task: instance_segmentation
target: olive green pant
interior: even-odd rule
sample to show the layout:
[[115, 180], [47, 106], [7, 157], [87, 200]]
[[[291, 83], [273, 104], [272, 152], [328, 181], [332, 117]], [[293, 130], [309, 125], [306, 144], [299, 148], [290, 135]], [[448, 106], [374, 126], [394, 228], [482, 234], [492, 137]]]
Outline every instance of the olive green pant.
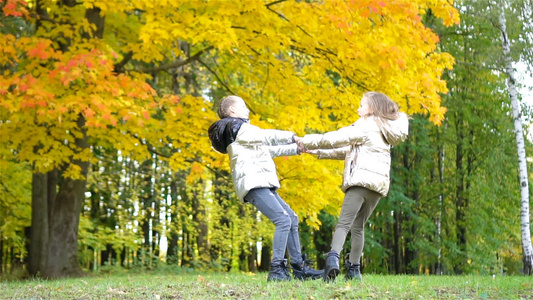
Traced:
[[359, 264], [362, 255], [364, 243], [364, 230], [365, 224], [377, 205], [382, 195], [363, 187], [354, 186], [350, 188], [346, 191], [338, 223], [335, 229], [331, 246], [331, 250], [339, 254], [341, 253], [347, 235], [350, 230], [351, 234], [351, 250], [349, 258], [350, 263], [355, 264]]

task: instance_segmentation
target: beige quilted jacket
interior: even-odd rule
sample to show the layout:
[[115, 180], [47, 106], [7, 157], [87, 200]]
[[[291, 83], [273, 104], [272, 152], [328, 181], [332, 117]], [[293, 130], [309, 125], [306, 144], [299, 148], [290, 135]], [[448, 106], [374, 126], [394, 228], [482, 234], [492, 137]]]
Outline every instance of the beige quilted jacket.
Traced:
[[400, 112], [400, 119], [386, 122], [380, 127], [373, 116], [366, 118], [361, 118], [351, 125], [325, 134], [312, 134], [304, 136], [303, 143], [306, 149], [318, 149], [318, 159], [345, 159], [345, 164], [342, 188], [344, 192], [352, 186], [361, 186], [377, 192], [384, 196], [388, 193], [390, 182], [390, 168], [391, 164], [390, 149], [407, 138], [409, 125], [407, 115]]

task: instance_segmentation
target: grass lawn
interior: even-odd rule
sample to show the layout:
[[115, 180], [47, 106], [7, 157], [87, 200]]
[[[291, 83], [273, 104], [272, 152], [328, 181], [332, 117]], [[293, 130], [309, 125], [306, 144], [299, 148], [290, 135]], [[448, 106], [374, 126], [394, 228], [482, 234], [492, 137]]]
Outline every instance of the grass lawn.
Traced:
[[210, 273], [150, 273], [126, 273], [100, 274], [86, 277], [44, 281], [45, 280], [4, 281], [0, 282], [0, 299], [178, 299], [533, 299], [533, 278], [524, 276], [454, 276], [364, 275], [363, 282], [345, 282], [341, 274], [334, 283], [325, 283], [321, 280], [303, 282], [299, 281], [266, 283], [266, 273], [254, 274]]

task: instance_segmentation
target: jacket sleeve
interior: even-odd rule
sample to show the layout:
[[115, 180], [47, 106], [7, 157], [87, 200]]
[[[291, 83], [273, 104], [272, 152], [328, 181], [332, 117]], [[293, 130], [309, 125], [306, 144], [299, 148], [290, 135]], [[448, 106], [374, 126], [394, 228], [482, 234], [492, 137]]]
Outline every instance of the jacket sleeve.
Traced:
[[291, 143], [293, 144], [282, 145], [268, 146], [264, 146], [269, 152], [271, 156], [271, 157], [286, 156], [291, 156], [298, 155], [300, 154], [299, 149], [296, 143]]
[[293, 132], [280, 130], [270, 129], [262, 129], [261, 131], [263, 143], [266, 145], [285, 145], [289, 144], [294, 143], [294, 142], [293, 138], [295, 134]]
[[304, 136], [302, 140], [303, 144], [306, 149], [333, 149], [340, 148], [354, 144], [361, 144], [365, 142], [367, 138], [365, 133], [362, 129], [362, 125], [357, 122], [352, 125], [342, 128], [336, 131], [329, 132], [324, 134], [309, 134]]
[[317, 158], [320, 159], [332, 159], [343, 160], [346, 158], [346, 154], [350, 149], [349, 145], [345, 147], [334, 149], [322, 149], [318, 150], [318, 154]]

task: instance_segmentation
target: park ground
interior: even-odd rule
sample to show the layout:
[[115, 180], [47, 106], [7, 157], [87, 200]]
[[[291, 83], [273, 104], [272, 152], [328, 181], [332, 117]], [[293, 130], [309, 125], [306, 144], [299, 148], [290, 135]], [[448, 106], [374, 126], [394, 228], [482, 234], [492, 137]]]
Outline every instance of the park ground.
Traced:
[[533, 299], [533, 277], [524, 276], [476, 275], [455, 276], [369, 275], [364, 275], [363, 282], [345, 282], [342, 274], [333, 283], [326, 283], [321, 280], [309, 281], [299, 281], [266, 283], [266, 273], [249, 274], [237, 273], [208, 273], [188, 272], [182, 271], [148, 272], [138, 273], [119, 271], [114, 271], [76, 278], [49, 280], [34, 279], [24, 280], [4, 280], [0, 282], [0, 299], [180, 299]]

